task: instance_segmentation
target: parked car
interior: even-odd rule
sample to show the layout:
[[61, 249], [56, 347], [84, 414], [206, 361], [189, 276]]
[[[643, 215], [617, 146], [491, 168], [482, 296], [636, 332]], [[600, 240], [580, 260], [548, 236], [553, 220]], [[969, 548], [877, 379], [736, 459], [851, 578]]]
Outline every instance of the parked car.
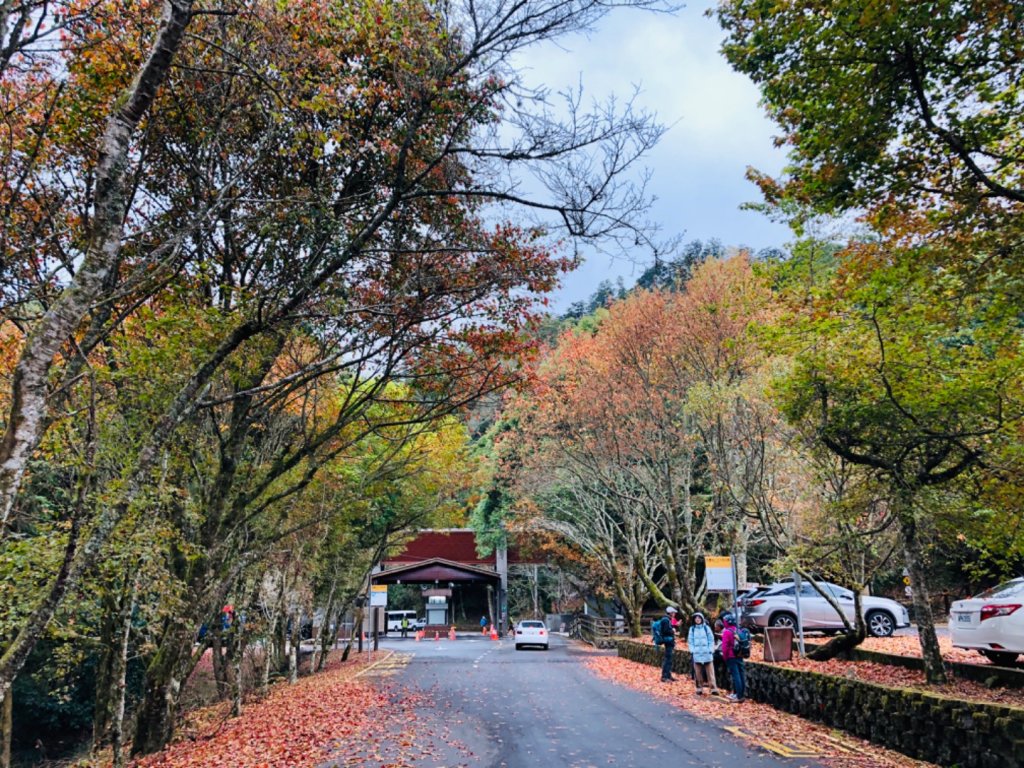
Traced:
[[543, 621], [537, 620], [522, 620], [515, 626], [515, 649], [520, 650], [525, 646], [531, 645], [543, 647], [544, 651], [549, 649], [549, 633]]
[[732, 606], [729, 610], [733, 613], [741, 612], [745, 613], [752, 600], [771, 589], [773, 585], [756, 585], [738, 593], [736, 602], [739, 607], [738, 611], [736, 606]]
[[426, 626], [427, 622], [425, 617], [418, 617], [411, 625], [411, 629], [414, 631], [418, 631], [424, 629]]
[[[772, 585], [760, 593], [744, 598], [742, 621], [760, 628], [770, 627], [797, 627], [796, 587], [794, 582], [781, 582]], [[889, 637], [898, 628], [909, 626], [909, 614], [904, 606], [891, 599], [864, 595], [861, 599], [862, 611], [868, 633], [876, 637]], [[844, 629], [844, 624], [834, 607], [817, 592], [809, 583], [803, 582], [799, 593], [800, 611], [804, 630], [820, 630], [833, 633]], [[854, 619], [854, 595], [850, 590], [827, 582], [818, 582], [822, 588], [829, 591], [841, 607], [847, 619], [852, 623]]]
[[1004, 665], [1013, 664], [1024, 650], [1024, 577], [1019, 577], [983, 592], [972, 598], [953, 602], [950, 609], [949, 627], [953, 647], [977, 650], [996, 664]]

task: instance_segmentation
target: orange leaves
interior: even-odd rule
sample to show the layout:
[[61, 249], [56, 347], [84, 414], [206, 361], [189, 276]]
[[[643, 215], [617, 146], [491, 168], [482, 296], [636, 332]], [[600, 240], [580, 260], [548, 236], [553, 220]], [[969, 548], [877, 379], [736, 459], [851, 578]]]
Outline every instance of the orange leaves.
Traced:
[[328, 759], [331, 746], [350, 742], [370, 728], [371, 713], [384, 709], [387, 697], [368, 682], [353, 676], [367, 664], [365, 660], [350, 662], [318, 675], [302, 679], [294, 685], [283, 683], [274, 686], [265, 700], [248, 705], [240, 718], [225, 720], [216, 707], [201, 711], [192, 718], [192, 727], [197, 729], [188, 739], [178, 741], [163, 751], [135, 762], [135, 768], [296, 768], [322, 764]]

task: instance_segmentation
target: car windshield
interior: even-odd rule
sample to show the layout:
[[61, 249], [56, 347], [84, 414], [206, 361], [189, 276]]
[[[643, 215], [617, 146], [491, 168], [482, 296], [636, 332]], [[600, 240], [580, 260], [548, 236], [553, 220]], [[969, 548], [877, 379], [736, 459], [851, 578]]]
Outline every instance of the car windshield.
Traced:
[[540, 621], [524, 621], [519, 625], [523, 628], [544, 628], [544, 623]]
[[983, 599], [1004, 599], [1016, 597], [1024, 594], [1024, 579], [1014, 579], [1014, 580], [1004, 583], [978, 594], [976, 597]]

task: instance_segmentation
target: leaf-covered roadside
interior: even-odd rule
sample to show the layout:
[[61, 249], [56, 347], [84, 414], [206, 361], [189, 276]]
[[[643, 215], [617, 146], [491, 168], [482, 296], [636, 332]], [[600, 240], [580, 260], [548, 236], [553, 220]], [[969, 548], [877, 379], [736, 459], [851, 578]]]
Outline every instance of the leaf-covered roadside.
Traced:
[[[132, 763], [133, 768], [215, 768], [220, 765], [235, 768], [300, 768], [319, 765], [329, 758], [328, 749], [366, 732], [372, 719], [385, 709], [386, 695], [368, 680], [356, 676], [371, 664], [365, 655], [352, 661], [330, 664], [324, 673], [301, 679], [294, 685], [280, 684], [272, 687], [267, 697], [248, 706], [240, 717], [228, 718], [228, 702], [193, 712], [188, 717], [180, 738], [164, 750]], [[384, 657], [378, 653], [373, 663], [380, 662]]]
[[[882, 663], [849, 660], [836, 658], [826, 661], [817, 661], [795, 658], [791, 661], [777, 663], [781, 666], [860, 680], [871, 683], [917, 689], [961, 699], [1024, 707], [1024, 691], [1010, 688], [990, 688], [978, 682], [954, 678], [942, 686], [928, 685], [923, 672]], [[867, 638], [861, 646], [866, 650], [896, 655], [921, 658], [920, 646], [916, 637]], [[944, 660], [978, 664], [988, 663], [975, 653], [952, 647], [950, 638], [939, 638]], [[760, 660], [761, 648], [757, 645], [754, 652], [755, 660]], [[807, 639], [808, 646], [823, 640], [816, 637]], [[686, 643], [677, 643], [677, 650], [686, 650]], [[650, 644], [650, 637], [645, 637], [639, 641]]]
[[820, 764], [832, 768], [844, 768], [855, 766], [862, 768], [923, 768], [932, 764], [913, 759], [848, 735], [842, 735], [826, 727], [778, 710], [768, 705], [747, 701], [739, 705], [732, 705], [723, 698], [709, 696], [699, 697], [695, 695], [692, 683], [688, 678], [678, 678], [676, 682], [668, 684], [660, 683], [656, 668], [615, 657], [590, 658], [586, 665], [597, 675], [620, 684], [673, 703], [677, 707], [703, 719], [722, 720], [724, 724], [740, 726], [748, 733], [785, 743], [820, 744], [836, 740], [853, 751], [845, 755], [838, 752], [825, 754], [815, 760]]

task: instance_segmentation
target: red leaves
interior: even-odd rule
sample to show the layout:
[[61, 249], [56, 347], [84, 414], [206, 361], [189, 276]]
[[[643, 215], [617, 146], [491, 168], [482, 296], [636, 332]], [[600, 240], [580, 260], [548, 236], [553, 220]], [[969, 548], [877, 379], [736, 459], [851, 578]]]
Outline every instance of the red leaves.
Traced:
[[386, 705], [386, 696], [368, 681], [353, 677], [367, 662], [361, 659], [289, 685], [285, 683], [274, 686], [265, 700], [248, 705], [238, 719], [225, 719], [225, 704], [201, 710], [189, 717], [189, 727], [196, 730], [163, 751], [133, 763], [136, 768], [215, 768], [219, 766], [235, 768], [298, 768], [322, 764], [328, 760], [331, 748], [351, 741], [368, 730], [373, 712]]

